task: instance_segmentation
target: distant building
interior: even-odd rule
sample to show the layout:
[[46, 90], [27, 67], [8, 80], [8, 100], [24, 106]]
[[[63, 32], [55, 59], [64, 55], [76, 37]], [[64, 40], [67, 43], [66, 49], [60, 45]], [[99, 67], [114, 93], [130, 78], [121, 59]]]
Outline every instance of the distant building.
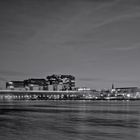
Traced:
[[130, 93], [137, 92], [138, 91], [138, 87], [123, 87], [119, 88], [115, 88], [115, 89], [117, 92]]
[[24, 81], [8, 81], [10, 82], [6, 82], [6, 89], [12, 89], [10, 90], [19, 89], [20, 90], [25, 88]]
[[26, 89], [33, 90], [48, 90], [48, 81], [47, 83], [46, 79], [37, 79], [33, 78], [35, 79], [31, 78], [33, 79], [24, 80], [24, 84]]
[[79, 91], [91, 91], [91, 88], [85, 87], [80, 87], [76, 89]]
[[[69, 90], [74, 90], [75, 88], [75, 77], [71, 75], [58, 75], [52, 74], [54, 75], [47, 76], [46, 78], [49, 84], [49, 87], [51, 84], [51, 88], [52, 86], [54, 91], [60, 90], [60, 89], [64, 91]], [[58, 88], [59, 86], [59, 90]]]
[[119, 96], [123, 96], [125, 98], [129, 98], [127, 99], [132, 98], [130, 99], [134, 98], [138, 98], [139, 96], [139, 88], [137, 87], [123, 87], [119, 88], [115, 88], [116, 91], [116, 95]]
[[22, 81], [12, 81], [6, 82], [6, 89], [10, 89], [12, 90], [17, 89], [34, 90], [50, 90], [52, 89], [54, 91], [62, 90], [63, 91], [70, 90], [74, 90], [75, 88], [75, 77], [71, 75], [58, 75], [52, 74], [54, 75], [47, 76], [46, 79], [41, 79], [33, 78]]

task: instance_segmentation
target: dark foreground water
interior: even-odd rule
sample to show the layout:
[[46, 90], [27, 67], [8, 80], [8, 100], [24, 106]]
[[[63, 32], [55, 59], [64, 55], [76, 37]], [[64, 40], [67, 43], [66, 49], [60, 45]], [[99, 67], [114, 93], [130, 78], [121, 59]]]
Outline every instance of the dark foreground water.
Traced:
[[0, 101], [0, 140], [140, 140], [140, 101], [24, 101], [4, 102]]

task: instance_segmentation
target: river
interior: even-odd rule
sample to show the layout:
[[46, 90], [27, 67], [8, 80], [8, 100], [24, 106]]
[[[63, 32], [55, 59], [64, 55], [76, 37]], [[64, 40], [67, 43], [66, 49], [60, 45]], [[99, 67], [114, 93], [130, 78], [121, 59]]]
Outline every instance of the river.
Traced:
[[132, 139], [136, 140], [140, 140], [140, 101], [58, 101], [25, 101], [12, 101], [0, 101], [0, 140], [92, 140], [132, 140]]

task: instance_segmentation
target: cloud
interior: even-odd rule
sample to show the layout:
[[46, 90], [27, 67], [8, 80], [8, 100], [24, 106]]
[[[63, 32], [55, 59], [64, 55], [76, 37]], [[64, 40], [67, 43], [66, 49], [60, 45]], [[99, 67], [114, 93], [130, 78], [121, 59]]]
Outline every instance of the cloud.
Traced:
[[121, 47], [123, 48], [119, 47], [118, 48], [114, 48], [114, 50], [121, 51], [128, 51], [138, 49], [138, 47]]
[[0, 75], [7, 76], [21, 76], [28, 75], [26, 73], [18, 72], [19, 71], [6, 70], [0, 70]]
[[116, 16], [116, 17], [105, 20], [102, 22], [95, 25], [94, 25], [92, 29], [97, 29], [109, 24], [122, 20], [129, 18], [136, 18], [140, 17], [140, 13], [139, 12], [137, 13], [129, 14], [119, 15], [121, 16]]
[[94, 10], [99, 10], [104, 8], [111, 7], [119, 3], [120, 1], [121, 0], [117, 0], [111, 1], [113, 0], [109, 1], [111, 0], [108, 1], [100, 0], [101, 1], [97, 0], [97, 2], [101, 2], [105, 3], [101, 5]]
[[140, 81], [138, 80], [119, 80], [115, 82], [122, 83], [132, 83], [130, 84], [140, 83]]
[[7, 81], [5, 78], [1, 77], [0, 76], [0, 81]]
[[100, 78], [76, 78], [80, 81], [84, 81], [88, 82], [99, 81], [104, 80]]
[[119, 47], [113, 48], [113, 50], [118, 51], [130, 51], [140, 49], [140, 44], [138, 43], [131, 46], [123, 47]]
[[124, 79], [118, 80], [113, 79], [115, 80], [110, 79], [98, 78], [88, 78], [82, 77], [84, 78], [76, 78], [80, 81], [91, 82], [99, 82], [97, 81], [101, 82], [114, 83], [132, 83], [130, 84], [139, 83], [140, 81], [138, 80], [128, 80]]

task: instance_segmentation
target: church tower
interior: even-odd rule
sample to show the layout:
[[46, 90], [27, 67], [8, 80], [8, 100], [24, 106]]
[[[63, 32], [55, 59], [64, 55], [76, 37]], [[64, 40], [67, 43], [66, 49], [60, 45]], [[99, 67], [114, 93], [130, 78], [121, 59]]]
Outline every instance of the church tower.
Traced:
[[114, 84], [112, 84], [111, 93], [115, 93], [116, 89], [115, 91]]
[[114, 84], [112, 84], [112, 89], [114, 89]]

